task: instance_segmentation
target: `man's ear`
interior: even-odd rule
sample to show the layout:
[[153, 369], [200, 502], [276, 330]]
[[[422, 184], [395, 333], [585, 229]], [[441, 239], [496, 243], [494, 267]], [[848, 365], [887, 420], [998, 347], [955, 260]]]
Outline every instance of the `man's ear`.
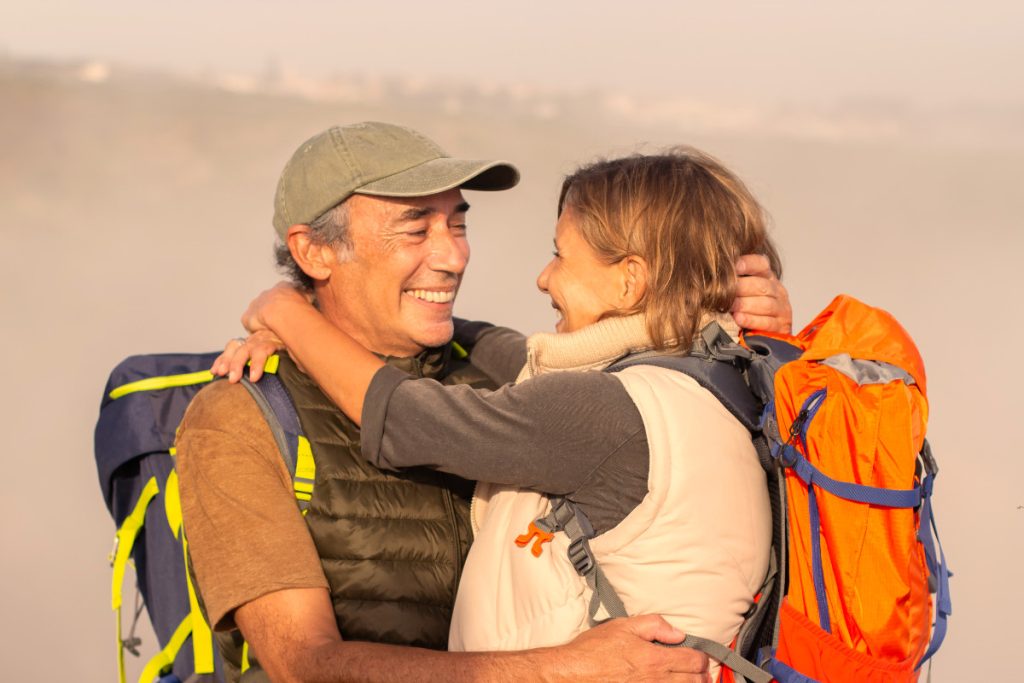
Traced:
[[287, 232], [286, 242], [293, 258], [304, 273], [314, 280], [323, 281], [329, 279], [332, 272], [331, 266], [337, 261], [336, 250], [329, 245], [317, 243], [312, 239], [309, 226], [301, 224], [291, 225]]
[[649, 270], [647, 263], [643, 258], [637, 255], [629, 255], [621, 261], [623, 289], [621, 295], [624, 309], [631, 309], [637, 306], [645, 297], [648, 284]]

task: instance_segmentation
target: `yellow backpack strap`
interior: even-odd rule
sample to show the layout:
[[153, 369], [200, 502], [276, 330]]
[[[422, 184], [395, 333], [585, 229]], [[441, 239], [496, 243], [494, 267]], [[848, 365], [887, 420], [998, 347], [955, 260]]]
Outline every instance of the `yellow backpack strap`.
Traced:
[[183, 538], [183, 560], [186, 565], [186, 577], [190, 608], [190, 614], [185, 618], [191, 620], [192, 627], [194, 663], [194, 671], [198, 674], [214, 673], [214, 642], [211, 628], [206, 619], [200, 607], [190, 572], [187, 567], [188, 560], [187, 539]]
[[190, 615], [186, 615], [175, 631], [165, 647], [148, 662], [139, 678], [139, 683], [151, 683], [171, 669], [177, 653], [192, 632], [192, 621]]
[[122, 635], [121, 610], [123, 595], [123, 584], [125, 571], [136, 539], [144, 524], [146, 511], [153, 498], [158, 494], [159, 488], [155, 477], [151, 477], [143, 488], [133, 510], [124, 520], [115, 535], [114, 546], [110, 555], [110, 561], [113, 569], [111, 593], [112, 598], [111, 603], [116, 616], [117, 655], [119, 682], [125, 683], [124, 652], [124, 643]]
[[[196, 372], [150, 377], [121, 385], [115, 388], [109, 392], [109, 399], [115, 400], [128, 394], [143, 391], [149, 391], [207, 383], [217, 379], [209, 370], [196, 371]], [[279, 356], [275, 354], [269, 357], [265, 363], [263, 372], [276, 373], [279, 365]]]
[[276, 374], [278, 371], [280, 360], [280, 355], [275, 354], [268, 357], [264, 365], [264, 373], [272, 374]]
[[294, 494], [303, 515], [307, 513], [312, 494], [315, 481], [315, 465], [309, 441], [303, 435], [298, 435], [298, 445], [296, 455], [296, 467], [293, 477]]
[[467, 358], [469, 355], [465, 348], [458, 343], [454, 341], [450, 343], [453, 355], [456, 359], [461, 360]]
[[171, 531], [175, 538], [178, 539], [180, 535], [182, 524], [182, 515], [178, 479], [176, 472], [173, 468], [167, 478], [165, 485], [164, 500], [166, 517]]
[[[194, 672], [198, 674], [214, 673], [214, 647], [212, 631], [201, 610], [190, 572], [188, 570], [187, 540], [182, 533], [182, 516], [177, 472], [172, 470], [167, 479], [164, 498], [167, 520], [174, 537], [181, 540], [183, 549], [183, 561], [189, 599], [190, 611], [185, 620], [191, 620], [191, 629], [193, 648]], [[177, 654], [177, 650], [170, 653], [172, 663]], [[166, 647], [164, 653], [169, 653]]]
[[207, 383], [214, 379], [213, 374], [208, 370], [194, 372], [175, 375], [167, 375], [147, 378], [121, 385], [110, 391], [109, 398], [115, 400], [125, 395], [141, 391], [149, 391]]

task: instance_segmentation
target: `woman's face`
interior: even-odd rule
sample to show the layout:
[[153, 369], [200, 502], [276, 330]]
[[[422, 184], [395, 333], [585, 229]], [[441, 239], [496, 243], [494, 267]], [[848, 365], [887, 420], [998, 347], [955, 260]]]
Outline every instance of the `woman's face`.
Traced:
[[556, 330], [562, 333], [571, 332], [596, 322], [609, 313], [620, 309], [626, 289], [621, 263], [607, 264], [600, 259], [594, 249], [584, 241], [577, 228], [577, 222], [571, 208], [565, 208], [556, 225], [554, 256], [537, 278], [538, 289], [550, 296], [552, 305], [562, 317], [556, 324]]

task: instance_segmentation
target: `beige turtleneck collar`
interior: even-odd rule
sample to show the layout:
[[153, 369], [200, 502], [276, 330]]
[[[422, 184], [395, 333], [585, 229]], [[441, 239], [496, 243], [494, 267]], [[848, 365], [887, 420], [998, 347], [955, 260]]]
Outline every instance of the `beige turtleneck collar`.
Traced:
[[[647, 332], [645, 317], [642, 313], [629, 316], [610, 317], [570, 333], [538, 333], [530, 336], [527, 341], [527, 362], [517, 378], [517, 382], [548, 372], [602, 369], [626, 355], [651, 350], [654, 344]], [[739, 329], [731, 315], [722, 313], [703, 315], [698, 331], [714, 320], [735, 340], [739, 335]]]

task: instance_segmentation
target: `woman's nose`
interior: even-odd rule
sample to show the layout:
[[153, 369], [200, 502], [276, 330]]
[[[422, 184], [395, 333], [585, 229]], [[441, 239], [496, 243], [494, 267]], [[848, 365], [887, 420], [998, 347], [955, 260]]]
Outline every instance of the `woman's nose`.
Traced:
[[553, 261], [547, 264], [537, 277], [536, 283], [539, 290], [544, 293], [548, 293], [548, 284], [549, 272], [552, 266]]

